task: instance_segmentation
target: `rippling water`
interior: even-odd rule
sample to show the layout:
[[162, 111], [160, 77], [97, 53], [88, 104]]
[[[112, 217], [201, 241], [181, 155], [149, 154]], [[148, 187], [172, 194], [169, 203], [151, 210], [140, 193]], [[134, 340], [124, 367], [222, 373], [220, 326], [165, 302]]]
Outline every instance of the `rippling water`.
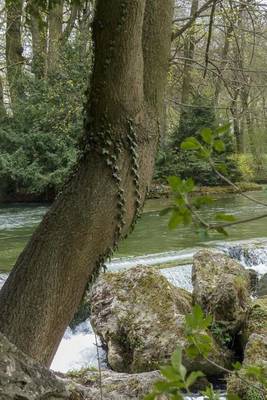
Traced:
[[[145, 211], [142, 217], [139, 221], [132, 235], [120, 244], [119, 250], [115, 256], [116, 258], [136, 256], [141, 256], [140, 262], [150, 262], [150, 255], [149, 260], [145, 259], [147, 255], [163, 253], [163, 257], [168, 261], [177, 256], [176, 251], [183, 251], [185, 258], [189, 258], [189, 254], [193, 249], [204, 245], [203, 241], [198, 237], [190, 227], [181, 227], [178, 229], [170, 231], [167, 226], [168, 216], [160, 217], [158, 212], [169, 204], [167, 200], [151, 200], [146, 203]], [[8, 205], [0, 206], [0, 271], [10, 270], [17, 257], [29, 239], [31, 234], [43, 215], [47, 211], [47, 206], [33, 205]], [[211, 207], [207, 207], [202, 210], [202, 216], [209, 220], [215, 212], [223, 212], [232, 213], [239, 218], [245, 218], [258, 215], [264, 211], [264, 207], [250, 202], [246, 199], [238, 195], [229, 195], [218, 198]], [[241, 240], [267, 236], [265, 220], [259, 220], [252, 223], [236, 226], [228, 230], [231, 240]], [[267, 191], [251, 193], [253, 196], [259, 200], [267, 201]], [[221, 239], [221, 235], [213, 234], [209, 240], [217, 241]], [[179, 253], [178, 257], [182, 257], [183, 253]], [[125, 259], [126, 262], [131, 261]]]

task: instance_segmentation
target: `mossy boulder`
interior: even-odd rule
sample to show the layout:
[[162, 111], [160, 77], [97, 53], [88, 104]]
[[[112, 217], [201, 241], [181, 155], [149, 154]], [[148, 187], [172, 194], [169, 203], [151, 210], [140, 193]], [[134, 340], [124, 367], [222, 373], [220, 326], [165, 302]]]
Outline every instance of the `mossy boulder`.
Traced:
[[250, 303], [250, 281], [248, 272], [237, 262], [231, 258], [221, 253], [205, 250], [199, 252], [194, 256], [192, 272], [193, 294], [193, 300], [195, 304], [199, 304], [206, 313], [212, 315], [216, 324], [231, 335], [235, 335], [241, 328], [246, 318]]
[[263, 387], [260, 383], [256, 381], [255, 377], [249, 377], [246, 372], [248, 367], [252, 366], [256, 366], [261, 368], [265, 373], [265, 379], [267, 379], [267, 336], [254, 333], [250, 335], [245, 351], [244, 358], [241, 370], [238, 373], [239, 376], [233, 373], [228, 379], [227, 386], [227, 390], [228, 394], [234, 394], [239, 396], [240, 400], [266, 400], [267, 396], [267, 389]]
[[[119, 372], [135, 373], [154, 370], [170, 360], [170, 356], [179, 344], [183, 349], [187, 344], [184, 329], [185, 314], [191, 312], [191, 295], [187, 292], [174, 286], [155, 269], [140, 266], [129, 270], [117, 273], [105, 273], [93, 287], [91, 303], [91, 322], [95, 331], [101, 338], [103, 345], [107, 348], [108, 362], [112, 369]], [[200, 369], [209, 375], [217, 375], [222, 373], [219, 371], [202, 358], [192, 361], [185, 357], [184, 362], [188, 370]], [[214, 342], [214, 347], [211, 358], [224, 366], [229, 354], [223, 350]]]
[[263, 387], [259, 384], [255, 384], [255, 378], [249, 379], [246, 375], [246, 367], [253, 365], [263, 368], [266, 372], [266, 380], [267, 378], [267, 296], [254, 300], [252, 304], [243, 330], [242, 337], [243, 346], [245, 347], [244, 354], [244, 358], [242, 368], [239, 372], [241, 379], [234, 374], [229, 377], [228, 382], [228, 392], [238, 394], [241, 400], [266, 400], [267, 396], [267, 392], [263, 395]]
[[254, 300], [253, 301], [249, 310], [247, 318], [242, 331], [242, 338], [243, 346], [245, 347], [248, 341], [250, 336], [254, 333], [267, 336], [267, 296], [266, 296]]

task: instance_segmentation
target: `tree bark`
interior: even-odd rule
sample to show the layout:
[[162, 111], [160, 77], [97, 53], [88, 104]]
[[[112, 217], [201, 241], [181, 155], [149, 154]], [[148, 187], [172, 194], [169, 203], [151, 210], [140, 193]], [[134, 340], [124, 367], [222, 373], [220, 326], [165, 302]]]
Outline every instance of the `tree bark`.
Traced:
[[47, 23], [44, 19], [36, 1], [37, 0], [33, 0], [28, 3], [28, 8], [30, 19], [30, 28], [32, 39], [32, 50], [33, 54], [32, 61], [32, 71], [35, 75], [39, 79], [44, 77], [46, 70], [47, 45]]
[[2, 118], [6, 116], [6, 111], [4, 101], [4, 91], [3, 84], [1, 76], [0, 77], [0, 118]]
[[218, 106], [220, 93], [221, 93], [222, 85], [222, 79], [224, 71], [228, 63], [228, 62], [227, 58], [230, 46], [230, 39], [234, 29], [233, 25], [231, 25], [226, 28], [226, 30], [224, 44], [221, 54], [221, 59], [220, 72], [220, 76], [217, 77], [215, 85], [215, 91], [214, 98], [215, 106]]
[[60, 42], [62, 37], [63, 19], [63, 8], [64, 2], [63, 0], [59, 0], [56, 2], [53, 0], [49, 0], [48, 26], [49, 35], [48, 40], [48, 50], [47, 67], [48, 75], [52, 75], [57, 70], [58, 62], [60, 57], [59, 53], [60, 49]]
[[66, 26], [62, 35], [61, 42], [64, 45], [68, 40], [75, 25], [75, 22], [81, 8], [82, 3], [77, 2], [77, 0], [72, 0], [71, 2], [70, 9], [70, 13], [68, 21]]
[[22, 76], [24, 60], [22, 53], [23, 53], [23, 50], [21, 38], [21, 22], [22, 14], [23, 0], [6, 0], [6, 13], [7, 17], [6, 22], [7, 26], [6, 31], [6, 55], [7, 77], [8, 81], [11, 100], [11, 103], [14, 104], [18, 98], [23, 95], [23, 87]]
[[[181, 101], [182, 105], [187, 104], [189, 99], [192, 82], [191, 72], [192, 68], [192, 62], [194, 58], [195, 42], [195, 24], [192, 24], [191, 28], [186, 36], [184, 46], [184, 55], [185, 59], [183, 72], [183, 76], [181, 96]], [[192, 0], [190, 15], [192, 19], [198, 9], [199, 0]]]
[[86, 106], [85, 132], [83, 144], [84, 150], [76, 171], [66, 185], [63, 192], [53, 204], [17, 261], [0, 293], [0, 330], [23, 351], [42, 363], [49, 366], [64, 332], [81, 300], [89, 279], [98, 271], [107, 256], [111, 255], [119, 240], [128, 232], [141, 208], [152, 175], [155, 155], [160, 129], [170, 46], [173, 4], [170, 0], [98, 0], [94, 24], [95, 61], [88, 104]]

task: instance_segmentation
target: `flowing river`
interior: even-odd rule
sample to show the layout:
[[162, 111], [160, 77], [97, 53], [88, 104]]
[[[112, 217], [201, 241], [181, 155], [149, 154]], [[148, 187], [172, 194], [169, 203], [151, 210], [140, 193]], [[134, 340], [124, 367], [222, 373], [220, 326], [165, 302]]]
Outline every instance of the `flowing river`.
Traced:
[[[175, 285], [191, 291], [191, 261], [195, 252], [204, 247], [215, 247], [238, 259], [247, 267], [253, 266], [260, 274], [267, 272], [267, 240], [266, 219], [260, 219], [249, 224], [238, 225], [229, 229], [229, 239], [226, 240], [217, 234], [213, 234], [210, 238], [203, 242], [190, 227], [179, 227], [173, 231], [167, 228], [168, 216], [160, 216], [159, 211], [168, 205], [169, 200], [147, 200], [144, 212], [133, 233], [128, 239], [121, 243], [120, 248], [108, 266], [108, 270], [119, 270], [142, 264], [147, 266], [158, 265], [164, 266], [161, 272]], [[0, 205], [0, 288], [17, 257], [29, 239], [33, 231], [48, 208], [48, 205], [16, 204], [12, 205]], [[87, 366], [97, 366], [95, 338], [88, 320], [77, 327], [75, 331], [68, 328], [63, 338], [52, 364], [52, 369], [63, 372]], [[205, 208], [201, 212], [202, 217], [209, 221], [216, 212], [232, 213], [239, 219], [257, 216], [265, 211], [265, 207], [251, 202], [240, 195], [225, 195], [216, 198], [213, 205]], [[254, 198], [267, 202], [267, 190], [250, 193]], [[249, 247], [249, 251], [243, 251], [244, 244]], [[103, 362], [104, 364], [104, 354], [102, 354]]]

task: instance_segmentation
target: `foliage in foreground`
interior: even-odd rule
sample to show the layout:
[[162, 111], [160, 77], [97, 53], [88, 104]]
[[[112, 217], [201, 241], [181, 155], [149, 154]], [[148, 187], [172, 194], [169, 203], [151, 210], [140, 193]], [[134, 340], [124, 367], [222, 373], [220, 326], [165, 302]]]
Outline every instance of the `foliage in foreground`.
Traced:
[[[171, 363], [161, 367], [160, 371], [163, 379], [155, 383], [153, 391], [145, 397], [145, 400], [154, 400], [158, 399], [160, 395], [164, 395], [171, 400], [182, 400], [186, 397], [189, 398], [192, 394], [191, 389], [198, 379], [205, 375], [200, 371], [195, 371], [188, 373], [182, 362], [182, 350], [179, 346], [171, 358]], [[190, 358], [194, 358], [200, 356], [204, 357], [208, 362], [215, 363], [208, 358], [212, 348], [210, 336], [208, 334], [208, 330], [212, 325], [212, 316], [205, 316], [199, 305], [193, 307], [192, 313], [186, 316], [185, 329], [188, 345], [185, 351]], [[267, 395], [267, 371], [256, 365], [250, 365], [243, 369], [242, 380], [246, 380], [248, 384], [254, 389], [255, 399], [265, 399]], [[220, 394], [214, 390], [211, 383], [205, 390], [201, 392], [205, 400], [220, 400]], [[232, 366], [235, 373], [239, 378], [239, 371], [241, 367], [241, 363], [237, 363]], [[240, 400], [238, 396], [234, 394], [227, 394], [227, 400]], [[222, 372], [232, 373], [233, 372], [222, 367]], [[256, 386], [258, 382], [261, 386]]]
[[[204, 220], [198, 212], [201, 206], [210, 204], [212, 200], [209, 196], [204, 196], [192, 198], [191, 194], [195, 188], [195, 184], [192, 178], [185, 179], [175, 176], [170, 176], [168, 181], [174, 195], [174, 204], [162, 213], [171, 212], [169, 223], [169, 228], [174, 229], [180, 224], [188, 225], [193, 224], [197, 231], [206, 237], [212, 229], [227, 236], [225, 228], [236, 223], [244, 223], [249, 221], [236, 221], [234, 216], [221, 213], [215, 215], [215, 223], [210, 223]], [[182, 349], [178, 347], [171, 357], [171, 364], [162, 367], [160, 371], [163, 379], [155, 384], [153, 392], [146, 396], [144, 400], [153, 400], [158, 399], [160, 395], [164, 395], [171, 400], [182, 400], [185, 396], [190, 397], [192, 387], [200, 377], [204, 376], [201, 371], [195, 371], [188, 373], [182, 362]], [[211, 169], [218, 177], [234, 187], [238, 193], [239, 188], [227, 177], [227, 166], [222, 162], [214, 161], [214, 154], [225, 152], [226, 146], [224, 136], [229, 132], [230, 124], [213, 129], [203, 128], [200, 132], [200, 139], [190, 135], [181, 144], [181, 148], [186, 151], [194, 152], [197, 157], [207, 163]], [[212, 316], [205, 316], [199, 305], [193, 307], [192, 314], [186, 315], [185, 328], [188, 345], [185, 351], [188, 357], [193, 358], [201, 356], [214, 366], [215, 362], [208, 359], [212, 349], [212, 341], [208, 333], [208, 328], [216, 337], [216, 324], [212, 324]], [[232, 366], [236, 376], [247, 384], [253, 394], [252, 400], [267, 399], [267, 369], [259, 365], [243, 366], [238, 362]], [[213, 386], [209, 385], [202, 394], [206, 400], [219, 400], [219, 394], [214, 391]], [[227, 400], [242, 400], [235, 394], [227, 394]], [[216, 364], [224, 373], [232, 374], [232, 371]], [[256, 202], [256, 200], [246, 195], [252, 201]], [[267, 215], [263, 214], [260, 218], [265, 218]], [[227, 336], [224, 343], [227, 344]], [[242, 366], [242, 373], [240, 371]]]
[[[267, 212], [254, 217], [242, 220], [236, 220], [235, 216], [230, 214], [220, 213], [215, 214], [211, 222], [204, 219], [198, 211], [202, 206], [211, 204], [213, 200], [210, 196], [205, 196], [195, 197], [191, 195], [195, 188], [195, 183], [192, 178], [184, 179], [178, 176], [169, 176], [168, 181], [173, 194], [173, 204], [160, 214], [171, 213], [169, 228], [174, 229], [180, 224], [188, 225], [192, 224], [203, 240], [209, 236], [210, 231], [215, 231], [226, 236], [228, 235], [226, 228], [230, 226], [253, 221], [253, 220], [267, 217]], [[213, 173], [228, 185], [232, 186], [235, 192], [241, 194], [249, 200], [267, 208], [267, 204], [254, 198], [247, 194], [243, 194], [239, 187], [228, 178], [228, 169], [225, 163], [216, 161], [216, 154], [225, 152], [226, 146], [224, 137], [228, 132], [230, 128], [230, 124], [219, 127], [213, 130], [209, 128], [203, 128], [200, 133], [200, 140], [193, 136], [189, 137], [181, 143], [181, 148], [186, 151], [193, 152], [195, 155], [209, 165]]]

